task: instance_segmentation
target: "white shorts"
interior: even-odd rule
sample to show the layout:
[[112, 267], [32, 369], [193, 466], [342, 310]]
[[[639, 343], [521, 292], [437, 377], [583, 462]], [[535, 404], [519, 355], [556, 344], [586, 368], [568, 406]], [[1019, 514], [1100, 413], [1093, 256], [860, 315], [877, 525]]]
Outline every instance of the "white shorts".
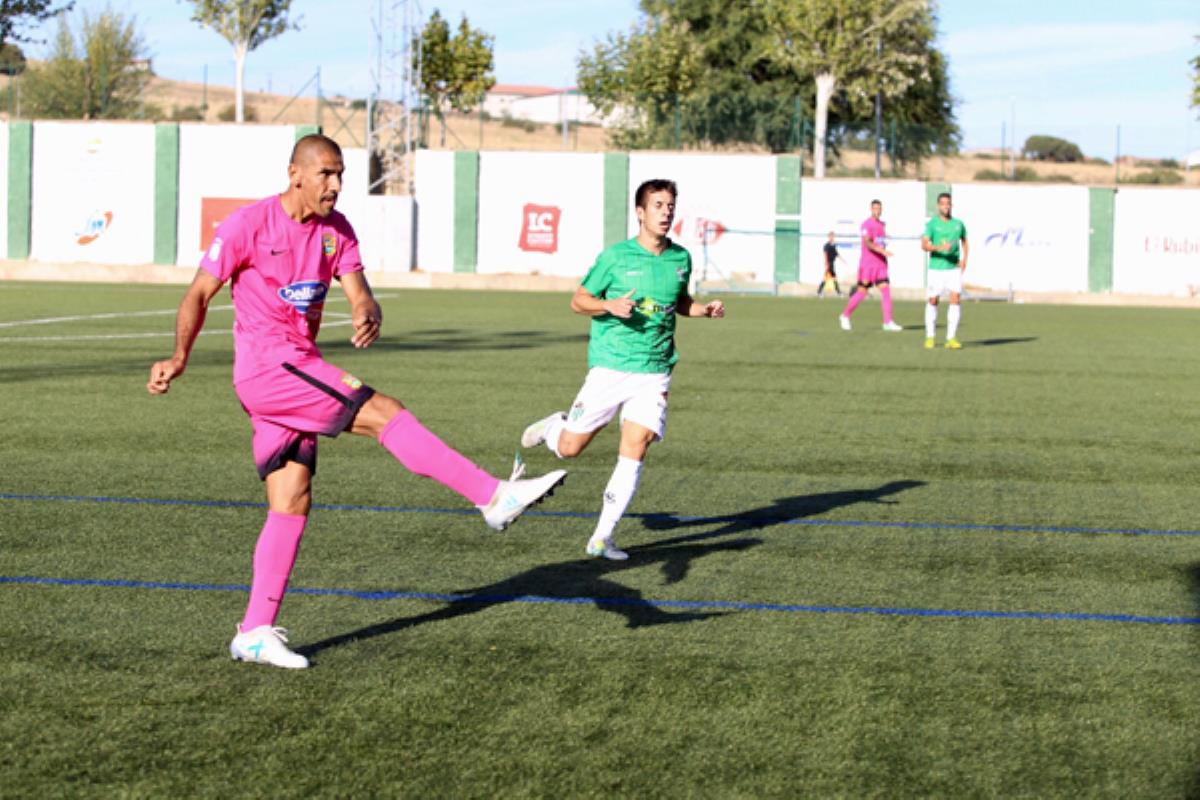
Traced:
[[938, 297], [945, 293], [961, 294], [963, 285], [962, 276], [962, 270], [958, 268], [953, 269], [927, 270], [927, 297], [931, 298]]
[[664, 437], [667, 412], [667, 398], [671, 375], [667, 373], [634, 373], [597, 367], [590, 369], [582, 387], [568, 413], [563, 429], [575, 433], [589, 433], [607, 425], [620, 408], [622, 421], [629, 420], [652, 431], [659, 441]]

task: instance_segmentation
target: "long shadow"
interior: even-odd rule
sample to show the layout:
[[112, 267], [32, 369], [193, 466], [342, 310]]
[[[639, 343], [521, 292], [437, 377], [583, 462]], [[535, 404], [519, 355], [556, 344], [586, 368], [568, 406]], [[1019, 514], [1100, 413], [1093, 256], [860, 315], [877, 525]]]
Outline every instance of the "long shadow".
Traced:
[[[588, 337], [586, 333], [564, 335], [541, 331], [504, 331], [492, 332], [475, 330], [443, 329], [430, 329], [383, 336], [370, 346], [375, 350], [410, 352], [453, 352], [530, 349], [566, 343], [584, 343]], [[346, 337], [340, 336], [335, 339], [323, 339], [318, 343], [323, 353], [355, 350]]]
[[689, 542], [692, 537], [681, 537], [676, 544], [631, 550], [628, 562], [618, 562], [589, 558], [538, 566], [514, 576], [486, 585], [454, 592], [445, 607], [424, 614], [396, 619], [368, 626], [297, 648], [298, 652], [310, 657], [328, 649], [426, 624], [479, 613], [491, 607], [533, 597], [593, 604], [597, 609], [624, 617], [628, 628], [691, 622], [722, 615], [726, 612], [670, 612], [645, 601], [640, 591], [622, 585], [607, 578], [609, 574], [659, 561], [689, 562], [706, 555], [719, 552], [739, 552], [761, 544], [762, 539], [748, 538], [702, 545]]
[[[1192, 602], [1198, 614], [1200, 614], [1200, 563], [1196, 563], [1189, 566], [1186, 571]], [[1189, 800], [1200, 800], [1200, 746], [1197, 746], [1197, 752], [1193, 757], [1197, 760], [1189, 767], [1192, 773], [1185, 797]]]
[[[0, 366], [0, 384], [13, 384], [31, 382], [56, 382], [78, 377], [122, 376], [129, 377], [132, 384], [145, 393], [144, 385], [153, 362], [163, 354], [158, 352], [147, 356], [133, 356], [122, 358], [102, 357], [71, 364], [30, 362], [16, 366]], [[231, 366], [233, 359], [232, 351], [218, 351], [196, 350], [189, 360], [189, 371], [195, 372], [205, 366]]]
[[1003, 337], [978, 340], [969, 340], [963, 343], [964, 346], [977, 347], [997, 346], [1004, 345], [1025, 343], [1037, 341], [1037, 337]]

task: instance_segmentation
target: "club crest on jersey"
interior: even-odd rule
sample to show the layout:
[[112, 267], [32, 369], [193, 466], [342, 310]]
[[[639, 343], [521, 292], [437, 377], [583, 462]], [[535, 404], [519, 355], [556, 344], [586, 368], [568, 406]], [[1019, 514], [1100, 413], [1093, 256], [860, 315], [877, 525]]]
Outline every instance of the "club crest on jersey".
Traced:
[[343, 373], [340, 379], [341, 382], [353, 390], [357, 390], [363, 387], [362, 382], [354, 376], [348, 373]]
[[327, 285], [318, 281], [301, 281], [282, 287], [278, 291], [278, 296], [302, 313], [307, 312], [310, 307], [324, 302], [328, 289]]
[[325, 256], [333, 256], [336, 251], [336, 236], [332, 233], [324, 233], [322, 237], [322, 249]]

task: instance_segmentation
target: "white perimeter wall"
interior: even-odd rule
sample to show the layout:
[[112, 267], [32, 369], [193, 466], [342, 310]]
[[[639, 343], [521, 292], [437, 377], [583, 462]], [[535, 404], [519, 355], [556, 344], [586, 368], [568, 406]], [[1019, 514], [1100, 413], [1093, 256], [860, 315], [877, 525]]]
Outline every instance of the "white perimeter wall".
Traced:
[[964, 280], [968, 285], [1003, 290], [1043, 292], [1086, 292], [1088, 288], [1089, 204], [1088, 189], [1083, 187], [1037, 186], [1001, 186], [982, 184], [966, 184], [953, 187], [954, 215], [963, 221], [967, 229], [970, 252]]
[[181, 265], [197, 265], [202, 254], [200, 240], [202, 198], [243, 198], [252, 200], [283, 191], [287, 185], [287, 164], [295, 139], [295, 128], [291, 126], [252, 126], [189, 124], [180, 124], [178, 253], [177, 263]]
[[833, 231], [845, 264], [838, 266], [839, 279], [843, 286], [852, 285], [855, 279], [861, 251], [860, 225], [870, 217], [870, 203], [878, 198], [882, 204], [882, 219], [887, 225], [887, 248], [895, 254], [889, 260], [889, 280], [895, 287], [924, 288], [925, 257], [918, 241], [925, 224], [925, 185], [919, 182], [833, 181], [806, 180], [801, 183], [801, 283], [818, 283], [824, 275], [823, 247], [829, 232]]
[[9, 172], [8, 165], [9, 131], [8, 125], [0, 125], [0, 256], [6, 255], [8, 243], [7, 227], [8, 217], [8, 180]]
[[1200, 288], [1200, 192], [1192, 190], [1146, 189], [1121, 189], [1116, 193], [1114, 241], [1113, 292], [1194, 296]]
[[153, 261], [154, 232], [155, 128], [146, 124], [39, 122], [33, 126], [31, 260], [112, 264], [145, 264]]
[[417, 224], [417, 268], [429, 272], [453, 272], [454, 238], [455, 234], [454, 217], [454, 152], [444, 151], [418, 150], [415, 157], [414, 175]]
[[660, 178], [675, 180], [679, 192], [672, 238], [692, 253], [694, 278], [704, 277], [706, 266], [701, 230], [705, 220], [717, 222], [727, 230], [707, 247], [707, 278], [714, 279], [739, 273], [756, 282], [772, 283], [774, 274], [775, 173], [775, 160], [772, 156], [749, 155], [707, 155], [634, 152], [629, 159], [628, 235], [634, 236], [639, 228], [634, 207], [636, 189], [645, 180]]
[[[478, 261], [477, 271], [482, 274], [515, 273], [582, 277], [603, 247], [603, 154], [492, 152], [483, 152], [480, 158]], [[554, 253], [524, 250], [519, 246], [525, 217], [524, 209], [527, 204], [557, 208], [560, 213]]]

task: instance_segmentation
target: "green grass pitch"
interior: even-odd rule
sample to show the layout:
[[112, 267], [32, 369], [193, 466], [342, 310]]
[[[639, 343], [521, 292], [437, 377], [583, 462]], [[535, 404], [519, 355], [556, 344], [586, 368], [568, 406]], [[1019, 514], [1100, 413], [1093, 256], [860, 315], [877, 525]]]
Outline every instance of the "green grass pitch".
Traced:
[[[861, 306], [849, 334], [837, 329], [838, 300], [727, 297], [727, 320], [681, 320], [667, 439], [652, 448], [640, 490], [617, 535], [633, 556], [624, 565], [587, 559], [582, 552], [615, 458], [616, 433], [601, 433], [554, 497], [500, 536], [442, 486], [410, 475], [368, 439], [323, 440], [313, 513], [280, 622], [315, 666], [299, 674], [231, 662], [226, 648], [244, 604], [252, 550], [264, 513], [245, 420], [230, 386], [230, 311], [214, 309], [187, 373], [165, 398], [144, 391], [149, 363], [168, 354], [179, 287], [64, 285], [0, 282], [0, 410], [5, 426], [0, 464], [0, 797], [991, 797], [1182, 797], [1200, 793], [1200, 465], [1195, 311], [965, 304], [958, 352], [923, 349], [921, 305], [897, 303], [902, 334], [881, 333], [877, 303]], [[570, 402], [584, 375], [587, 321], [569, 312], [567, 295], [380, 290], [385, 337], [366, 352], [350, 348], [340, 291], [329, 304], [320, 342], [327, 358], [406, 403], [428, 427], [491, 471], [506, 474], [523, 426]], [[558, 466], [542, 448], [525, 454], [532, 474]]]

